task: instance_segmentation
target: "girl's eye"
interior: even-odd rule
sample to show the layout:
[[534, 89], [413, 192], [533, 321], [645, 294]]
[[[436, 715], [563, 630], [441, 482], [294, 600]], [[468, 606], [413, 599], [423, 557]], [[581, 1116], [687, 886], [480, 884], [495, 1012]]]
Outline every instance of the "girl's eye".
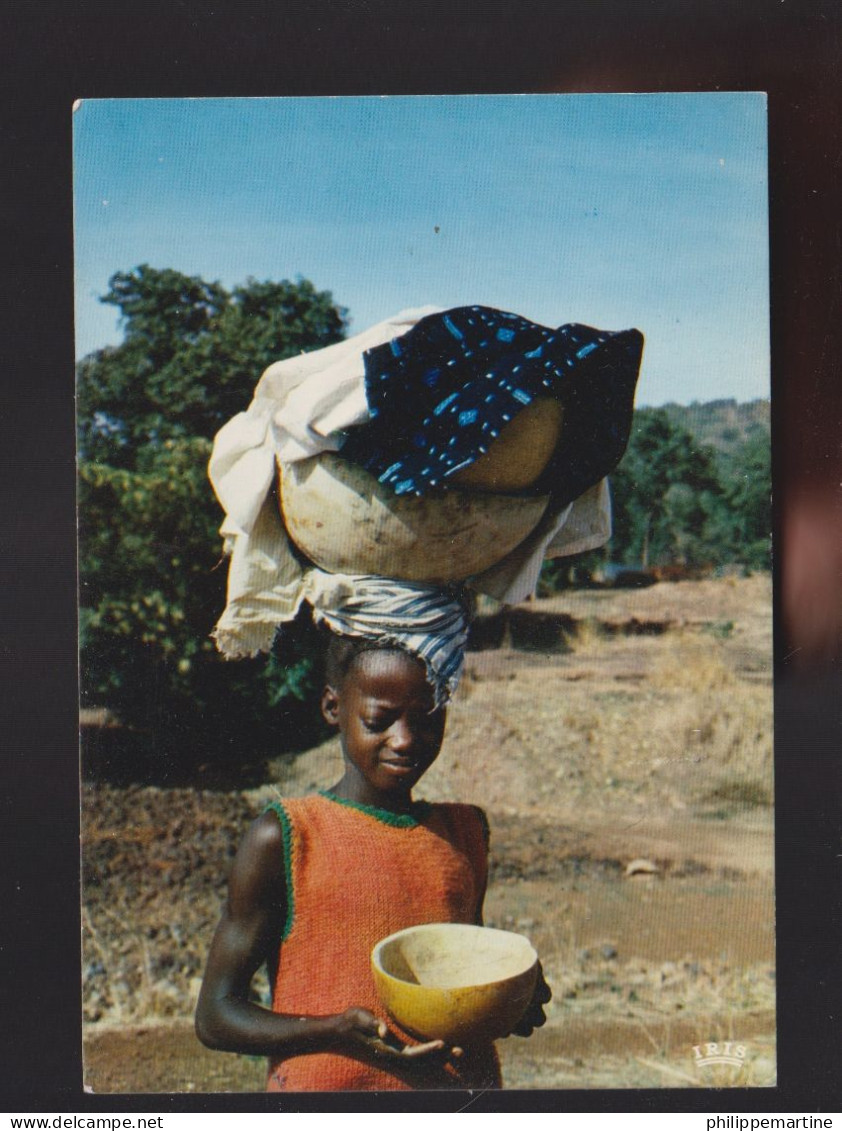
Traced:
[[363, 724], [367, 730], [373, 733], [378, 733], [387, 729], [390, 724], [389, 719], [377, 718], [363, 718]]

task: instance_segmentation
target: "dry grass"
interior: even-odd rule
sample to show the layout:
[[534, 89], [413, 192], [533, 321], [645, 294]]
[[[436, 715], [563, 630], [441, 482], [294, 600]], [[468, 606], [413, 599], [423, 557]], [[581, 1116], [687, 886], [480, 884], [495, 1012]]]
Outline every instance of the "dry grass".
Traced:
[[[499, 1044], [506, 1087], [535, 1088], [626, 1088], [774, 1086], [776, 1076], [774, 1024], [775, 998], [774, 971], [766, 962], [737, 968], [720, 961], [691, 959], [655, 963], [606, 961], [598, 952], [584, 955], [572, 946], [545, 969], [556, 995], [547, 1008], [548, 1022], [527, 1044], [511, 1040]], [[731, 1043], [731, 1051], [739, 1047], [740, 1064], [699, 1065], [695, 1047], [703, 1051], [707, 1042]]]
[[[554, 737], [562, 764], [568, 767], [563, 786], [579, 798], [600, 789], [600, 805], [611, 804], [611, 792], [631, 806], [665, 804], [676, 809], [691, 808], [704, 812], [709, 803], [725, 803], [731, 811], [772, 803], [772, 696], [770, 680], [747, 677], [737, 670], [726, 640], [686, 628], [633, 642], [608, 636], [591, 620], [584, 620], [567, 666], [585, 672], [581, 680], [564, 680], [564, 667], [542, 673], [544, 686], [555, 691], [553, 706], [557, 722]], [[531, 713], [541, 715], [542, 707], [538, 702]], [[510, 699], [516, 694], [509, 689], [503, 693]]]
[[607, 645], [609, 638], [604, 627], [598, 618], [594, 616], [588, 616], [577, 623], [575, 637], [572, 646], [574, 652], [587, 652], [592, 654], [603, 646]]

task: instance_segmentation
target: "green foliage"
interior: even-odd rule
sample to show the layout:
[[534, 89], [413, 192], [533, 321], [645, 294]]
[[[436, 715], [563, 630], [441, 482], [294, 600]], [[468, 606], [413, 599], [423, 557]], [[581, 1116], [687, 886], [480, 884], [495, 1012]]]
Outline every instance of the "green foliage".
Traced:
[[[636, 410], [627, 452], [611, 479], [613, 519], [613, 536], [607, 548], [574, 558], [547, 562], [542, 570], [539, 592], [543, 595], [583, 583], [607, 561], [637, 568], [682, 566], [690, 569], [733, 564], [749, 569], [770, 568], [771, 496], [771, 458], [766, 401], [741, 406], [730, 400], [685, 408], [676, 405]], [[720, 438], [718, 447], [701, 441], [700, 435]], [[691, 431], [689, 425], [698, 425], [699, 433]], [[737, 422], [733, 429], [722, 422]]]
[[120, 347], [98, 351], [82, 360], [78, 368], [77, 403], [80, 445], [85, 458], [133, 468], [148, 444], [154, 452], [165, 439], [198, 436], [210, 439], [225, 422], [247, 405], [257, 377], [269, 363], [343, 339], [346, 311], [335, 306], [329, 292], [317, 292], [310, 281], [258, 282], [252, 279], [229, 294], [219, 285], [144, 265], [131, 272], [114, 274], [102, 301], [119, 307], [126, 340]]
[[636, 412], [628, 449], [612, 479], [612, 495], [614, 503], [614, 533], [611, 546], [613, 560], [647, 567], [658, 564], [677, 563], [694, 566], [711, 560], [710, 526], [723, 499], [712, 451], [697, 445], [690, 433], [671, 423], [665, 411], [658, 409], [641, 409]]
[[564, 558], [547, 559], [542, 565], [537, 590], [537, 596], [542, 597], [550, 596], [554, 593], [568, 588], [587, 588], [606, 560], [606, 553], [604, 549], [598, 549]]
[[702, 631], [712, 636], [716, 639], [723, 640], [730, 638], [734, 631], [735, 625], [731, 619], [726, 621], [712, 622], [702, 625]]
[[108, 688], [122, 698], [118, 708], [125, 711], [126, 665], [114, 663], [118, 656], [137, 656], [127, 669], [132, 671], [141, 660], [166, 664], [173, 688], [188, 694], [193, 666], [214, 649], [208, 637], [209, 610], [217, 606], [224, 595], [224, 581], [213, 574], [214, 561], [219, 558], [218, 511], [209, 499], [206, 466], [211, 442], [201, 437], [164, 440], [153, 453], [147, 448], [139, 462], [152, 470], [130, 470], [82, 460], [79, 471], [79, 498], [81, 562], [81, 602], [83, 610], [83, 688], [95, 698]]
[[748, 402], [739, 403], [734, 399], [720, 399], [703, 403], [695, 402], [689, 405], [667, 404], [662, 407], [672, 423], [689, 432], [701, 446], [713, 448], [717, 455], [729, 456], [734, 454], [741, 444], [753, 434], [769, 436], [770, 424], [770, 401], [758, 399]]
[[[303, 648], [288, 665], [276, 659], [224, 663], [208, 636], [223, 607], [226, 575], [218, 532], [221, 516], [205, 472], [214, 434], [224, 422], [247, 406], [259, 374], [274, 361], [343, 339], [346, 312], [335, 306], [329, 292], [317, 292], [310, 282], [249, 282], [228, 294], [219, 284], [145, 266], [113, 276], [103, 301], [119, 306], [126, 340], [119, 346], [98, 351], [80, 361], [77, 378], [78, 427], [80, 444], [79, 505], [83, 700], [112, 708], [122, 720], [146, 732], [151, 742], [177, 759], [210, 758], [267, 734], [266, 719], [273, 716], [281, 728], [299, 715], [296, 700], [312, 692], [313, 652]], [[274, 750], [288, 748], [299, 735], [272, 735]]]
[[723, 469], [724, 491], [728, 517], [727, 534], [733, 558], [750, 568], [769, 569], [771, 565], [772, 500], [771, 495], [771, 451], [768, 436], [752, 434], [731, 458], [726, 461]]

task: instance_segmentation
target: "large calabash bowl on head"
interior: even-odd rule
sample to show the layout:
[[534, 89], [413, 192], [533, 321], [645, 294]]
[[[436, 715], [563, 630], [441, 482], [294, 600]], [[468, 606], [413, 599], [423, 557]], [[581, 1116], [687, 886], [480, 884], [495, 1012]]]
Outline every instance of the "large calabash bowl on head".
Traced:
[[389, 1014], [404, 1030], [423, 1040], [440, 1039], [451, 1045], [466, 1047], [507, 1036], [522, 1018], [533, 997], [538, 975], [538, 957], [527, 937], [511, 932], [466, 924], [436, 923], [407, 928], [380, 941], [372, 951], [371, 963], [377, 993]]
[[280, 467], [280, 507], [287, 533], [298, 548], [321, 569], [334, 573], [364, 573], [434, 584], [460, 581], [486, 570], [504, 558], [534, 530], [547, 507], [548, 496], [531, 497], [455, 489], [417, 496], [397, 495], [361, 467], [330, 452]]

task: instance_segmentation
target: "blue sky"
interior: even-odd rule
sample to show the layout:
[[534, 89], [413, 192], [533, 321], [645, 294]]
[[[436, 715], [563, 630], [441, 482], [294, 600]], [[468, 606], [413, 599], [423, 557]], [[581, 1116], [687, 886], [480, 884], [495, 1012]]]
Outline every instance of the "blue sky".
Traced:
[[550, 326], [575, 321], [614, 330], [637, 326], [647, 338], [637, 404], [765, 397], [769, 394], [766, 103], [762, 93], [446, 96], [337, 98], [84, 100], [73, 115], [77, 356], [122, 340], [114, 309], [99, 302], [112, 273], [146, 263], [233, 285], [253, 279], [308, 278], [349, 310], [354, 333], [408, 306], [481, 304], [507, 309]]

